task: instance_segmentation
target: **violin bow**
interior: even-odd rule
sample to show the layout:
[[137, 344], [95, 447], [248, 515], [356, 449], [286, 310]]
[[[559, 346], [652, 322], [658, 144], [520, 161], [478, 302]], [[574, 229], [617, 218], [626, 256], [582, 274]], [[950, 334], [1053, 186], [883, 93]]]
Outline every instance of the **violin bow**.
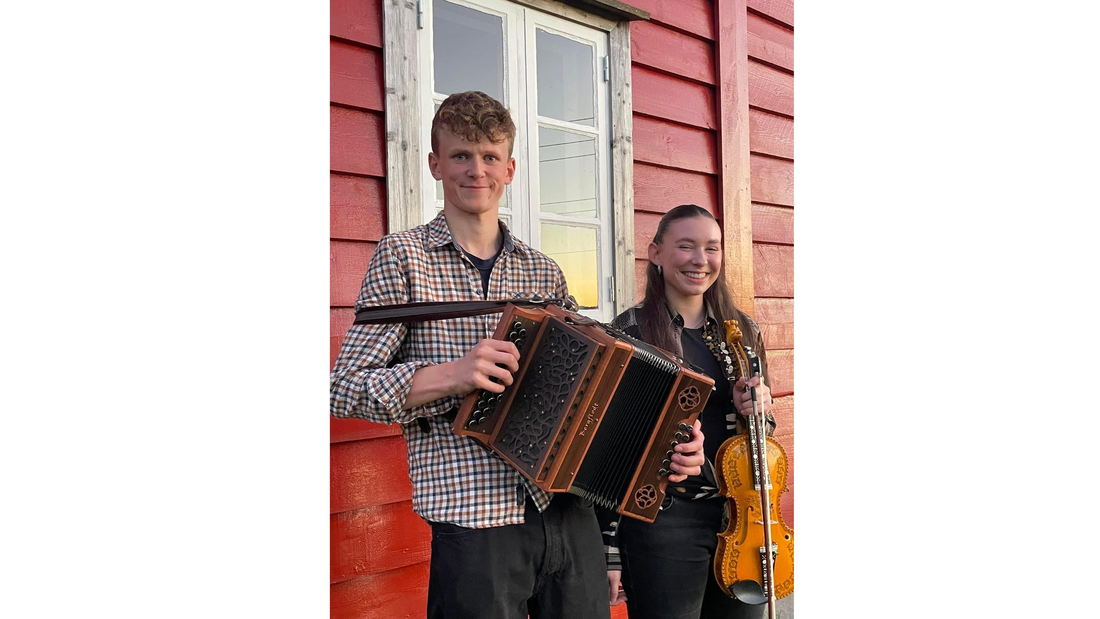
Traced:
[[[765, 545], [760, 549], [762, 566], [762, 583], [760, 583], [768, 604], [768, 619], [776, 619], [774, 576], [774, 552], [771, 532], [770, 495], [771, 485], [767, 455], [766, 419], [755, 388], [746, 386], [745, 391], [749, 393], [753, 404], [753, 413], [748, 425], [753, 471], [754, 489], [760, 494], [761, 504], [761, 514]], [[726, 342], [738, 359], [738, 363], [746, 383], [754, 376], [762, 376], [760, 360], [751, 348], [740, 343], [743, 336], [736, 320], [726, 320], [724, 324], [726, 333]]]
[[[761, 550], [761, 555], [764, 593], [767, 597], [768, 619], [776, 619], [774, 576], [774, 558], [776, 552], [773, 548], [770, 506], [771, 479], [768, 469], [766, 427], [765, 415], [755, 387], [747, 387], [753, 406], [753, 414], [749, 424], [750, 440], [753, 447], [754, 481], [755, 489], [760, 493], [761, 503], [761, 516], [764, 529], [764, 546]], [[759, 358], [749, 347], [745, 347], [745, 353], [748, 360], [749, 374], [746, 378], [746, 382], [753, 376], [762, 376]]]

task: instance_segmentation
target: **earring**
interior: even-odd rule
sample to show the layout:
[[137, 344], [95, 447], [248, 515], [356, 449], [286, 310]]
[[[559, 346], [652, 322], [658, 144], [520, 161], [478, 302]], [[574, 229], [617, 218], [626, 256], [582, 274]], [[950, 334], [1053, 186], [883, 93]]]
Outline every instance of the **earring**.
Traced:
[[658, 274], [663, 276], [663, 268], [661, 265], [657, 265], [657, 268]]

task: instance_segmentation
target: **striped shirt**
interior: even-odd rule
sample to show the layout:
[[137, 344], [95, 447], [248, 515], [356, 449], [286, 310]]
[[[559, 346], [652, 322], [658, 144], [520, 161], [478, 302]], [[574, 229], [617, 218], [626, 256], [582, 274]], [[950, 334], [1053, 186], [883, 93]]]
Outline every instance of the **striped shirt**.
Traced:
[[[501, 314], [495, 314], [421, 323], [378, 325], [353, 325], [348, 331], [330, 377], [330, 411], [337, 418], [354, 417], [385, 424], [400, 423], [408, 449], [409, 474], [413, 487], [413, 510], [427, 520], [477, 528], [523, 523], [525, 497], [530, 495], [541, 512], [549, 505], [551, 496], [530, 483], [519, 472], [469, 438], [452, 433], [452, 417], [445, 414], [457, 408], [463, 396], [453, 395], [403, 411], [415, 371], [421, 367], [458, 360], [481, 340], [491, 337]], [[483, 300], [481, 274], [452, 238], [443, 213], [427, 224], [383, 237], [370, 261], [355, 308], [415, 302]], [[504, 242], [490, 277], [488, 298], [495, 300], [518, 296], [568, 297], [566, 283], [560, 268], [548, 257], [515, 238], [501, 222]]]

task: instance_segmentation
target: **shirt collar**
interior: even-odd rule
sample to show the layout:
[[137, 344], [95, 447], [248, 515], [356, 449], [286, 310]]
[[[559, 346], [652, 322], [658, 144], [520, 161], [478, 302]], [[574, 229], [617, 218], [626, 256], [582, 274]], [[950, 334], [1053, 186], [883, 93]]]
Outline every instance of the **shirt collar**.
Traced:
[[[684, 329], [684, 319], [671, 305], [666, 303], [666, 311], [667, 309], [671, 321], [674, 326], [679, 329]], [[717, 319], [712, 311], [712, 309], [709, 305], [705, 303], [706, 317], [704, 325], [717, 324]]]
[[[432, 250], [455, 243], [444, 214], [440, 212], [432, 221], [427, 224], [428, 234], [427, 249]], [[501, 253], [509, 253], [517, 249], [520, 254], [526, 254], [526, 247], [514, 237], [503, 221], [498, 220], [504, 239]]]

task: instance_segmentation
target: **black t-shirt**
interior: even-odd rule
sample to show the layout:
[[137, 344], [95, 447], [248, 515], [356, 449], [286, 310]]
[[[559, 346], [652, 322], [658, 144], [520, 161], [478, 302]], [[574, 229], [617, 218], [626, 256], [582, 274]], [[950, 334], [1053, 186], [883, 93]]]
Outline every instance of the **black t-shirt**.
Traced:
[[463, 249], [463, 253], [467, 256], [479, 271], [481, 276], [483, 291], [482, 298], [487, 298], [490, 278], [493, 268], [503, 248], [503, 242], [494, 255], [488, 259], [483, 259], [473, 255]]
[[[704, 453], [709, 460], [714, 462], [718, 450], [728, 435], [726, 416], [730, 409], [731, 395], [729, 381], [725, 377], [717, 360], [703, 341], [703, 329], [690, 329], [684, 328], [681, 337], [684, 359], [703, 369], [705, 373], [715, 381], [716, 390], [711, 393], [703, 410], [699, 416], [702, 431], [705, 437], [704, 446]], [[694, 481], [690, 478], [684, 484]]]

